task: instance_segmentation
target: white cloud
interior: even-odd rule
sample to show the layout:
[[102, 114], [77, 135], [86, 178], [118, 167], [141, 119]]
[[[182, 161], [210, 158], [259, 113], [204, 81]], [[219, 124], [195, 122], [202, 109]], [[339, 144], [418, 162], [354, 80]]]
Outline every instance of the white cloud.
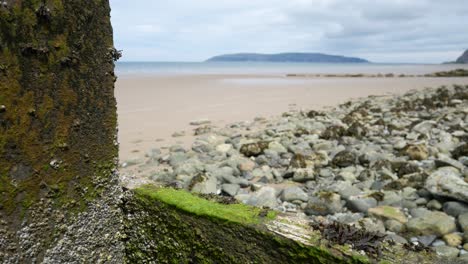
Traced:
[[399, 61], [438, 62], [456, 59], [451, 55], [460, 53], [468, 47], [468, 34], [465, 35], [468, 18], [468, 6], [464, 0], [286, 0], [155, 0], [110, 0], [113, 10], [112, 17], [117, 48], [124, 50], [124, 60], [180, 60], [199, 61], [221, 53], [250, 51], [255, 52], [314, 51], [366, 57], [374, 61]]

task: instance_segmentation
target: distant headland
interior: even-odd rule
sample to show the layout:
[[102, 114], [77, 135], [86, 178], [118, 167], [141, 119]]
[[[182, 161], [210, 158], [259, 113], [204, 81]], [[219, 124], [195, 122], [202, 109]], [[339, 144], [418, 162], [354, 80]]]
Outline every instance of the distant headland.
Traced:
[[463, 64], [468, 63], [468, 49], [457, 59], [456, 63], [458, 63]]
[[216, 56], [211, 58], [206, 61], [209, 62], [286, 62], [309, 63], [368, 63], [370, 62], [362, 58], [339, 56], [341, 55], [331, 55], [319, 53], [288, 53], [270, 54], [248, 53], [239, 53], [235, 54], [228, 54]]

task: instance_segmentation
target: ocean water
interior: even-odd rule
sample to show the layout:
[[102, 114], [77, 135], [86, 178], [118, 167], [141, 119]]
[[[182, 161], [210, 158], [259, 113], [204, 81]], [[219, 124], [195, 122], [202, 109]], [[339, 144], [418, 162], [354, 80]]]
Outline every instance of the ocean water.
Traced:
[[400, 74], [423, 74], [460, 68], [468, 69], [468, 65], [454, 64], [395, 64], [373, 63], [293, 63], [251, 62], [117, 62], [116, 67], [116, 73], [121, 76], [128, 75], [182, 75], [215, 74], [272, 74], [276, 75], [293, 74], [356, 74], [360, 73], [367, 74], [389, 73]]

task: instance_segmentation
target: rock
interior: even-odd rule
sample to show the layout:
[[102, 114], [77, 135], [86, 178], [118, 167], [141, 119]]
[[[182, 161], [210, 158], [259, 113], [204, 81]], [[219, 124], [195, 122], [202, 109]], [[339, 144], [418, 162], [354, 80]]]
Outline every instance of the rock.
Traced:
[[432, 173], [427, 179], [425, 184], [425, 188], [434, 195], [452, 198], [463, 202], [468, 203], [468, 183], [464, 181], [464, 180], [458, 170], [452, 167], [443, 167]]
[[465, 166], [460, 162], [456, 160], [448, 158], [449, 157], [439, 157], [439, 158], [435, 160], [435, 166], [438, 168], [449, 166], [456, 168], [461, 171], [463, 170]]
[[445, 259], [448, 259], [457, 257], [459, 253], [459, 250], [456, 248], [448, 246], [436, 246], [438, 247], [434, 247], [434, 249], [437, 255]]
[[434, 200], [429, 201], [426, 206], [427, 206], [428, 209], [433, 210], [440, 210], [442, 209], [442, 205], [439, 201], [432, 199]]
[[274, 151], [280, 154], [283, 153], [287, 153], [287, 149], [280, 143], [276, 141], [273, 141], [269, 143], [268, 148], [269, 149]]
[[387, 219], [384, 223], [386, 229], [392, 232], [399, 233], [403, 232], [405, 230], [405, 226], [400, 222], [396, 220], [390, 219], [388, 221]]
[[431, 212], [423, 216], [410, 219], [407, 223], [406, 226], [409, 231], [416, 234], [425, 235], [435, 235], [442, 236], [449, 233], [454, 232], [456, 229], [455, 219], [442, 212]]
[[379, 205], [398, 206], [401, 206], [403, 199], [401, 193], [394, 191], [383, 191], [384, 196], [382, 201], [379, 202]]
[[193, 126], [197, 126], [209, 124], [211, 123], [211, 121], [207, 119], [198, 119], [200, 120], [195, 120], [190, 122], [189, 124]]
[[452, 216], [456, 218], [457, 217], [462, 214], [467, 213], [468, 213], [468, 204], [457, 202], [451, 201], [453, 202], [448, 202], [444, 203], [443, 207], [443, 211], [447, 214]]
[[345, 199], [347, 199], [352, 196], [356, 196], [360, 194], [361, 194], [361, 190], [357, 188], [350, 183], [345, 181], [337, 181], [332, 184], [332, 185], [325, 189], [328, 191], [335, 192]]
[[202, 172], [204, 170], [204, 166], [199, 160], [195, 159], [190, 159], [178, 164], [174, 169], [174, 173], [177, 175], [185, 175], [194, 176], [198, 173]]
[[294, 154], [294, 155], [291, 159], [289, 166], [289, 168], [296, 168], [294, 169], [301, 168], [307, 168], [310, 164], [310, 163], [303, 154]]
[[221, 144], [216, 147], [216, 151], [220, 152], [221, 153], [227, 153], [232, 149], [232, 145], [230, 144]]
[[358, 224], [364, 229], [369, 232], [377, 232], [382, 234], [385, 233], [385, 227], [382, 221], [378, 219], [364, 218], [360, 220], [359, 220]]
[[413, 127], [412, 130], [419, 133], [424, 134], [428, 134], [431, 130], [431, 129], [437, 125], [437, 122], [430, 120], [428, 121], [423, 121]]
[[264, 150], [268, 148], [268, 144], [270, 143], [263, 141], [262, 141], [255, 143], [251, 143], [242, 145], [239, 152], [248, 157], [256, 157], [262, 154]]
[[400, 211], [400, 209], [395, 207], [387, 206], [380, 206], [378, 207], [370, 208], [367, 213], [371, 216], [385, 220], [389, 220], [390, 219], [395, 220], [403, 224], [407, 222], [408, 221], [404, 213]]
[[[139, 158], [132, 158], [124, 161], [121, 166], [123, 168], [134, 166], [139, 164], [143, 163], [143, 160]], [[50, 162], [50, 166], [52, 166], [56, 164], [57, 162], [58, 161], [54, 160]]]
[[315, 196], [311, 197], [304, 212], [308, 215], [319, 215], [323, 216], [340, 212], [344, 208], [341, 202], [341, 198], [339, 194], [328, 192], [322, 192]]
[[206, 126], [201, 126], [196, 128], [195, 130], [194, 128], [194, 135], [197, 136], [207, 134], [211, 132], [212, 131], [212, 127], [208, 125], [204, 125]]
[[238, 169], [242, 172], [252, 172], [256, 165], [255, 162], [254, 162], [250, 160], [245, 160], [245, 161], [241, 163], [238, 165]]
[[266, 187], [263, 187], [252, 195], [246, 202], [248, 204], [253, 206], [274, 208], [278, 205], [276, 195], [276, 191], [274, 188], [265, 186]]
[[311, 168], [307, 168], [303, 169], [295, 169], [292, 180], [296, 182], [304, 182], [308, 181], [313, 180], [315, 179], [314, 170]]
[[393, 243], [401, 244], [405, 244], [409, 242], [403, 237], [396, 234], [387, 234], [385, 240], [389, 240], [395, 242]]
[[240, 188], [241, 187], [237, 184], [222, 184], [221, 189], [222, 191], [232, 197], [235, 197], [237, 194]]
[[309, 199], [307, 194], [299, 187], [290, 187], [283, 190], [281, 195], [281, 199], [284, 201], [290, 202], [298, 200], [301, 201], [307, 202], [308, 200]]
[[345, 150], [340, 152], [336, 155], [335, 156], [332, 161], [332, 164], [339, 167], [347, 167], [355, 164], [356, 162], [356, 156], [354, 153]]
[[336, 179], [338, 180], [347, 181], [352, 183], [356, 182], [356, 176], [353, 172], [347, 171], [341, 171], [338, 175]]
[[459, 158], [464, 156], [468, 156], [468, 143], [465, 143], [459, 146], [451, 152], [453, 158], [455, 159], [459, 159]]
[[169, 163], [172, 167], [176, 167], [188, 160], [189, 158], [187, 154], [182, 152], [178, 152], [174, 153], [171, 153], [168, 160]]
[[346, 207], [349, 209], [354, 212], [367, 213], [368, 209], [372, 208], [377, 206], [377, 202], [374, 198], [370, 197], [362, 197], [362, 198], [358, 196], [352, 196], [347, 200]]
[[461, 235], [457, 233], [451, 233], [443, 236], [443, 240], [445, 241], [447, 245], [453, 247], [457, 247], [461, 245], [462, 245], [463, 239]]
[[[468, 234], [468, 213], [464, 213], [458, 216], [458, 222], [461, 228], [465, 234]], [[468, 243], [468, 240], [467, 241]]]
[[410, 215], [414, 218], [424, 217], [425, 216], [431, 213], [431, 211], [425, 208], [419, 207], [421, 208], [414, 208], [410, 210]]
[[172, 137], [181, 137], [185, 136], [185, 132], [183, 131], [179, 131], [181, 132], [174, 132], [172, 135]]
[[423, 245], [428, 247], [429, 246], [437, 239], [437, 236], [433, 235], [428, 235], [426, 236], [419, 236], [417, 237], [417, 241], [423, 244]]
[[411, 160], [426, 160], [429, 156], [428, 150], [426, 146], [423, 144], [420, 144], [416, 145], [410, 145], [406, 148], [405, 152], [406, 156], [407, 154]]
[[216, 177], [210, 177], [201, 173], [193, 178], [189, 186], [189, 190], [196, 193], [208, 194], [213, 193], [217, 194], [217, 181]]

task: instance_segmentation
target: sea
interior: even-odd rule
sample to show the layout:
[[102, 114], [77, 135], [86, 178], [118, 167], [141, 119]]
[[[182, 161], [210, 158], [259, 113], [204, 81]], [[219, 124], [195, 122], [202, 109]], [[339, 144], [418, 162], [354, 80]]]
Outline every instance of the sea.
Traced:
[[116, 72], [119, 76], [132, 75], [184, 75], [215, 74], [271, 74], [275, 75], [294, 74], [377, 74], [384, 74], [388, 73], [414, 75], [430, 73], [441, 71], [446, 71], [458, 68], [463, 68], [468, 69], [468, 64], [414, 64], [404, 63], [400, 64], [378, 63], [287, 63], [265, 62], [116, 62]]

